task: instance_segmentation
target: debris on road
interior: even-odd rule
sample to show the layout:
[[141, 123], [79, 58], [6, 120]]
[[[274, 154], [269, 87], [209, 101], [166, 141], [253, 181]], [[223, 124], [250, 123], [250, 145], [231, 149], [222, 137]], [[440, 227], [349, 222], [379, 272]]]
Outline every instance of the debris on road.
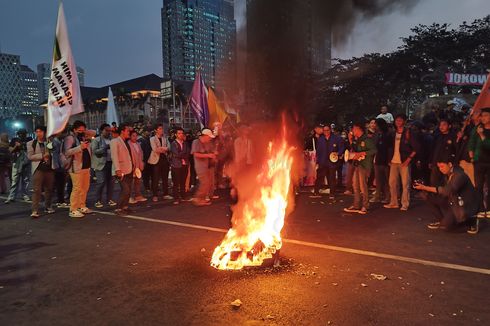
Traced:
[[202, 253], [206, 252], [206, 250], [207, 249], [203, 248], [200, 250]]
[[387, 276], [381, 274], [377, 274], [371, 273], [370, 275], [373, 279], [380, 280], [386, 280], [388, 279]]
[[368, 285], [364, 283], [361, 283], [361, 286], [364, 287], [368, 287]]
[[338, 283], [332, 283], [333, 286], [338, 286]]
[[435, 315], [431, 313], [429, 313], [430, 318], [431, 317], [435, 317]]
[[231, 302], [231, 306], [235, 309], [237, 309], [241, 307], [242, 303], [240, 299], [236, 299], [235, 301]]

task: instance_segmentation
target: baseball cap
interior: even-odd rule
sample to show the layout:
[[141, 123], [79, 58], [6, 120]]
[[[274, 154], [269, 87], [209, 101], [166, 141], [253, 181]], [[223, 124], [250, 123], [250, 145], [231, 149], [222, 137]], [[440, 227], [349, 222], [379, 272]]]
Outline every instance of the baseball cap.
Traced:
[[205, 129], [202, 129], [201, 134], [204, 135], [208, 136], [212, 138], [215, 138], [215, 136], [211, 130], [207, 128], [203, 128]]

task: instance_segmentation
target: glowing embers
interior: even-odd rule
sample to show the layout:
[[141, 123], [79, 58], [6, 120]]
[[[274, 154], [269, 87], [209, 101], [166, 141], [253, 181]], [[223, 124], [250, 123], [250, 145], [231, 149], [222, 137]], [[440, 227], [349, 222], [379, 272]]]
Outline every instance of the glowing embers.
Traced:
[[236, 270], [248, 266], [260, 266], [265, 263], [269, 265], [278, 260], [278, 252], [282, 246], [282, 242], [280, 233], [284, 225], [284, 221], [288, 204], [288, 198], [291, 182], [291, 170], [293, 162], [292, 153], [293, 149], [284, 140], [279, 144], [269, 143], [267, 163], [256, 177], [257, 190], [245, 198], [239, 207], [243, 207], [242, 211], [235, 212], [232, 219], [233, 225], [226, 235], [222, 242], [214, 251], [211, 261], [211, 266], [224, 270]]

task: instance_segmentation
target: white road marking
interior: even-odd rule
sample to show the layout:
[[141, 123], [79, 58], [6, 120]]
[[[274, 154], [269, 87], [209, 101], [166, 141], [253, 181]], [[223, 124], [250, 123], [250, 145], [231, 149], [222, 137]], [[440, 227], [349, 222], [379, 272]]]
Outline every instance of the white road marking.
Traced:
[[[328, 250], [347, 253], [373, 257], [393, 260], [428, 266], [443, 268], [461, 271], [490, 275], [490, 269], [481, 268], [449, 263], [421, 259], [395, 255], [375, 252], [350, 248], [317, 243], [291, 239], [283, 239], [284, 242], [303, 246]], [[143, 221], [170, 225], [203, 230], [221, 233], [227, 233], [226, 229], [212, 227], [186, 223], [142, 217], [133, 215], [126, 215], [120, 217]], [[111, 212], [97, 211], [97, 213], [108, 215], [117, 215]]]
[[[490, 275], [490, 269], [481, 268], [449, 263], [414, 258], [389, 254], [375, 252], [344, 247], [330, 245], [303, 241], [291, 239], [283, 239], [284, 242], [303, 246], [353, 254], [399, 261], [422, 265], [475, 273]], [[112, 212], [94, 210], [95, 213], [143, 221], [189, 228], [203, 230], [220, 233], [225, 233], [229, 230], [225, 229], [212, 227], [166, 220], [157, 219], [131, 215], [119, 216]], [[17, 202], [29, 203], [29, 202], [21, 200]], [[4, 198], [1, 195], [0, 198]]]

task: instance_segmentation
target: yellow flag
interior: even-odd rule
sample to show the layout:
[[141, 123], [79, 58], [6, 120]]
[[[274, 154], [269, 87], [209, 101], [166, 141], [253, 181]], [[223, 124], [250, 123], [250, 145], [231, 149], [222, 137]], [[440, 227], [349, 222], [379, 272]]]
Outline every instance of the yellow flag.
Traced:
[[224, 109], [221, 107], [215, 94], [211, 87], [209, 87], [208, 90], [208, 97], [209, 119], [209, 126], [207, 127], [212, 127], [215, 122], [217, 122], [224, 123], [224, 122], [228, 117], [228, 116]]

